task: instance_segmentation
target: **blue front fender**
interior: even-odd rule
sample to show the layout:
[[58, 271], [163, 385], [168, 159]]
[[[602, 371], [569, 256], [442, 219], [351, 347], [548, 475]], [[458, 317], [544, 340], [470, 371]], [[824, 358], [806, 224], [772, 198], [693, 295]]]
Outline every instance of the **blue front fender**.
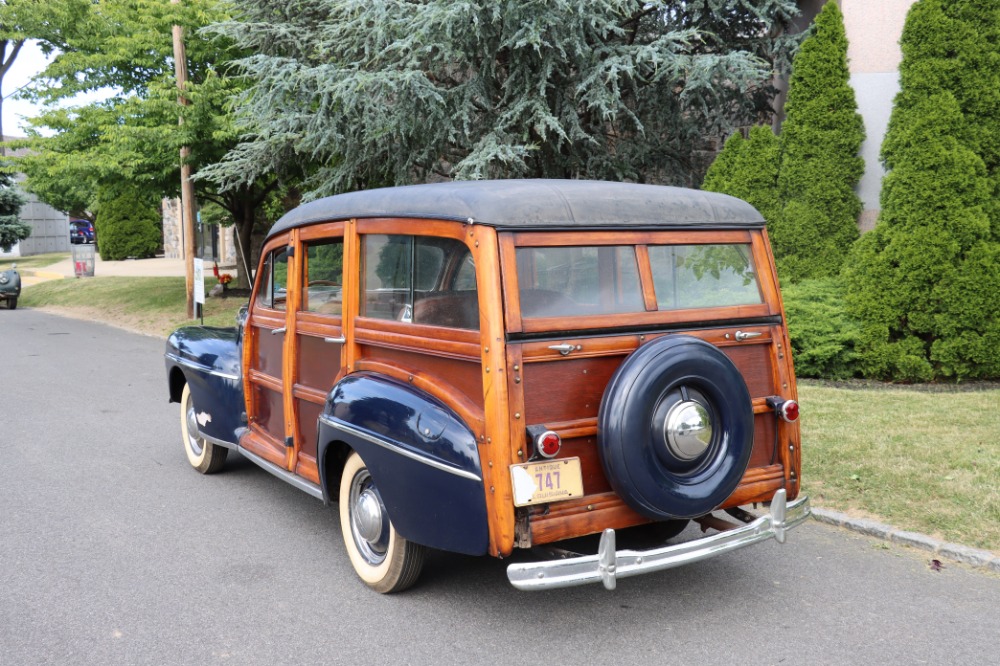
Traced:
[[488, 531], [484, 487], [476, 439], [471, 429], [449, 408], [433, 396], [393, 379], [370, 373], [356, 373], [340, 381], [330, 393], [320, 422], [318, 455], [322, 486], [335, 498], [339, 480], [327, 478], [326, 456], [333, 454], [336, 442], [344, 443], [359, 454], [371, 473], [395, 528], [405, 539], [437, 549], [473, 555], [486, 554], [488, 547]]
[[204, 435], [220, 443], [236, 445], [236, 430], [242, 426], [242, 416], [245, 410], [241, 372], [240, 342], [237, 329], [197, 326], [189, 326], [177, 330], [168, 338], [165, 355], [171, 401], [179, 402], [184, 382], [189, 385], [195, 407], [200, 416], [199, 428]]

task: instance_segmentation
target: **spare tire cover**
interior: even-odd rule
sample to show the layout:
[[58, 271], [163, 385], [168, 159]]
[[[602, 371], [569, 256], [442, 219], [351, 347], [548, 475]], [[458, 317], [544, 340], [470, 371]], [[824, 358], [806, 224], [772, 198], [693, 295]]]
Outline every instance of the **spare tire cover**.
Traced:
[[692, 336], [668, 335], [644, 344], [620, 365], [605, 390], [598, 415], [598, 443], [604, 472], [614, 491], [632, 508], [651, 519], [692, 518], [711, 512], [732, 494], [746, 470], [753, 444], [753, 412], [751, 399], [740, 372], [724, 353], [710, 344]]

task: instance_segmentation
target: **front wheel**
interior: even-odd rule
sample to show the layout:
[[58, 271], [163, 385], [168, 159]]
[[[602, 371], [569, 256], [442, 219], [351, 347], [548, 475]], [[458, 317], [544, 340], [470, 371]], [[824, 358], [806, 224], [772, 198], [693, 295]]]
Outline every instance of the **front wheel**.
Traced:
[[8, 309], [13, 310], [17, 309], [18, 300], [17, 296], [12, 298], [8, 299], [7, 303]]
[[404, 590], [413, 585], [419, 576], [425, 559], [425, 548], [400, 536], [392, 525], [378, 489], [361, 457], [356, 453], [352, 453], [346, 462], [341, 479], [339, 497], [339, 513], [344, 542], [352, 565], [358, 575], [368, 586], [381, 593], [391, 593]]
[[181, 400], [181, 417], [182, 439], [185, 451], [190, 464], [199, 472], [203, 474], [210, 474], [218, 472], [223, 467], [229, 450], [209, 442], [199, 433], [195, 409], [189, 386], [185, 384]]

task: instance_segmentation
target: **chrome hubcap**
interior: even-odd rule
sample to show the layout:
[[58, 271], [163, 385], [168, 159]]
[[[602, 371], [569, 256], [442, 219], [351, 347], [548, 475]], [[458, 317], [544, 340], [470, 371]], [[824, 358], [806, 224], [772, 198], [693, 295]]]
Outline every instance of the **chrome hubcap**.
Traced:
[[189, 399], [186, 408], [186, 418], [188, 433], [188, 445], [195, 456], [200, 456], [204, 448], [204, 440], [196, 435], [199, 431], [193, 402]]
[[671, 407], [664, 422], [664, 437], [669, 453], [681, 461], [692, 461], [702, 455], [708, 448], [712, 440], [712, 426], [708, 410], [698, 402], [689, 400], [676, 403]]
[[382, 500], [367, 470], [358, 471], [352, 482], [349, 505], [352, 536], [360, 554], [371, 564], [377, 566], [385, 560], [388, 549], [389, 535], [389, 524]]
[[381, 533], [382, 513], [379, 501], [374, 491], [369, 488], [361, 493], [355, 507], [355, 520], [358, 534], [361, 538], [370, 543], [377, 543]]

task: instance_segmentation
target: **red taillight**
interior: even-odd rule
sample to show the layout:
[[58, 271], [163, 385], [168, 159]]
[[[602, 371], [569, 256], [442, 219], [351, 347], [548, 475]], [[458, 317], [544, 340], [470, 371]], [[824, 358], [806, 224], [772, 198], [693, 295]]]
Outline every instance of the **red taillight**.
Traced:
[[779, 413], [783, 420], [790, 423], [796, 421], [799, 416], [799, 406], [797, 402], [793, 400], [787, 400], [779, 407]]
[[546, 458], [551, 458], [558, 454], [561, 447], [561, 439], [554, 431], [545, 431], [537, 436], [535, 440], [535, 447], [538, 454]]

